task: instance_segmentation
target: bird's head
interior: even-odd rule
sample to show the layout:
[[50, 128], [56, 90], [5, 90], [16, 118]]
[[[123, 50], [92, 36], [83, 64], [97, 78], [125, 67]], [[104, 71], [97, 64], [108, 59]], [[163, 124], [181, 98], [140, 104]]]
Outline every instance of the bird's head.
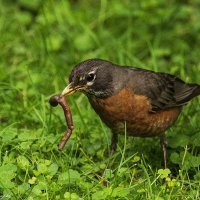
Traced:
[[111, 95], [113, 91], [113, 85], [112, 87], [113, 79], [113, 75], [112, 73], [115, 66], [110, 62], [98, 59], [91, 59], [82, 62], [74, 67], [74, 68], [71, 73], [69, 78], [69, 82], [68, 86], [64, 89], [61, 95], [62, 96], [67, 96], [72, 94], [78, 91], [85, 93], [87, 95], [92, 95], [99, 98], [103, 98], [107, 97]]

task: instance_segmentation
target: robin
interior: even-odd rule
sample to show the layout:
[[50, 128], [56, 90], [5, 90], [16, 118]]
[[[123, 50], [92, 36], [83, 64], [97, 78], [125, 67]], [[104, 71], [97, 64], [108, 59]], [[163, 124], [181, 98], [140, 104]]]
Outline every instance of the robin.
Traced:
[[156, 136], [161, 138], [160, 139], [163, 155], [164, 165], [165, 169], [167, 167], [166, 154], [166, 148], [167, 144], [165, 135], [165, 131], [174, 124], [181, 112], [183, 106], [185, 105], [193, 98], [200, 95], [200, 85], [196, 84], [188, 84], [177, 77], [166, 73], [162, 73], [134, 67], [121, 66], [114, 64], [111, 62], [99, 59], [91, 59], [82, 62], [75, 66], [70, 75], [69, 80], [69, 84], [62, 92], [61, 96], [65, 96], [70, 95], [77, 91], [83, 92], [87, 96], [92, 107], [102, 120], [112, 131], [111, 149], [114, 153], [117, 147], [117, 142], [118, 134], [122, 134], [125, 133], [125, 127], [127, 135], [137, 137], [152, 137]]

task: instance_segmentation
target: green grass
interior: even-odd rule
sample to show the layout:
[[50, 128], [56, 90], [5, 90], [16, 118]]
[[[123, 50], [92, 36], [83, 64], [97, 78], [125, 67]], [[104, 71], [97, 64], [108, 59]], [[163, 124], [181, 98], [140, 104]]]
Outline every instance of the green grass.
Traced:
[[[66, 127], [64, 116], [60, 107], [51, 108], [48, 102], [50, 96], [60, 93], [67, 83], [70, 72], [74, 65], [85, 59], [96, 57], [109, 60], [122, 65], [130, 65], [174, 74], [189, 82], [200, 83], [200, 52], [199, 48], [200, 40], [200, 17], [199, 10], [200, 4], [198, 0], [190, 1], [177, 1], [151, 0], [133, 1], [107, 0], [95, 1], [91, 0], [63, 1], [22, 0], [8, 1], [0, 0], [0, 7], [0, 131], [0, 198], [9, 199], [53, 199], [154, 199], [158, 200], [181, 199], [199, 199], [200, 159], [199, 153], [200, 141], [200, 127], [199, 123], [200, 103], [200, 98], [197, 98], [184, 108], [182, 115], [174, 126], [167, 132], [169, 144], [168, 151], [168, 158], [169, 170], [162, 170], [162, 159], [160, 146], [157, 138], [150, 139], [132, 138], [120, 136], [117, 153], [109, 158], [110, 131], [100, 120], [94, 112], [83, 94], [76, 94], [68, 99], [72, 111], [75, 129], [64, 150], [60, 152], [57, 147], [60, 139]], [[102, 181], [107, 182], [107, 187], [103, 186]]]

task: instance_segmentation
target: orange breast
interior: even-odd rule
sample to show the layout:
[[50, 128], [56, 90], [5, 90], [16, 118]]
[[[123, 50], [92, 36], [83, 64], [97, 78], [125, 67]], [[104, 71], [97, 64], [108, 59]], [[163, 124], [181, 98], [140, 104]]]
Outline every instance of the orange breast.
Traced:
[[105, 99], [89, 98], [89, 100], [96, 113], [99, 115], [103, 122], [115, 132], [124, 133], [125, 129], [125, 122], [126, 126], [127, 134], [134, 136], [145, 137], [157, 136], [161, 134], [174, 123], [180, 114], [181, 108], [173, 108], [168, 110], [162, 111], [155, 113], [150, 112], [151, 110], [151, 106], [150, 102], [148, 98], [144, 96], [135, 95], [133, 92], [126, 88], [110, 97]]

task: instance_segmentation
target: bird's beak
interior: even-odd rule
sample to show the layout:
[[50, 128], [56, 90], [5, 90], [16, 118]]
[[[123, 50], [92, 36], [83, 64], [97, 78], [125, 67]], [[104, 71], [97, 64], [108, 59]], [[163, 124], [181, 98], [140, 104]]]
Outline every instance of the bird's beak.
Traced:
[[61, 96], [67, 96], [71, 95], [77, 91], [82, 89], [85, 87], [81, 86], [74, 86], [74, 83], [72, 82], [65, 88], [64, 88], [63, 92], [62, 90]]

